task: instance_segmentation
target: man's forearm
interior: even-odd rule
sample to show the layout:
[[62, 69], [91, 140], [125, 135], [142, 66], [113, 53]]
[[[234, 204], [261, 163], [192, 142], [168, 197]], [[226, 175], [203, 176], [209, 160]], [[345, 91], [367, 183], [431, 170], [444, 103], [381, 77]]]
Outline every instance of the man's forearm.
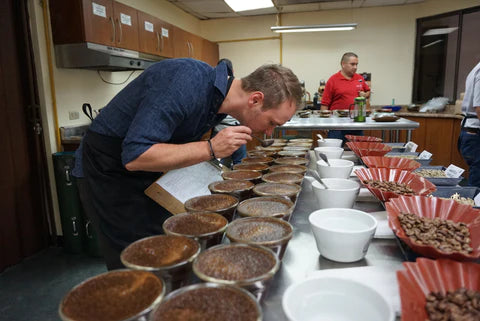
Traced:
[[201, 141], [183, 144], [170, 144], [160, 143], [152, 145], [150, 148], [134, 160], [125, 165], [126, 169], [130, 171], [142, 171], [163, 172], [174, 169], [190, 166], [211, 159], [210, 148], [207, 141]]
[[474, 109], [476, 112], [477, 118], [479, 118], [480, 120], [480, 106], [475, 106]]

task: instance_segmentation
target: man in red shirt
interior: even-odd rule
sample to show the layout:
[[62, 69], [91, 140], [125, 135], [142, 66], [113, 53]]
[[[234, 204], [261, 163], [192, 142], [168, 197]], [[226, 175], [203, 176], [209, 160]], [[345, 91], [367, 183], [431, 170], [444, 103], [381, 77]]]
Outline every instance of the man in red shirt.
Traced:
[[[327, 82], [322, 98], [321, 105], [321, 110], [328, 110], [349, 109], [350, 105], [354, 103], [354, 99], [359, 96], [367, 98], [370, 96], [370, 88], [362, 76], [356, 73], [358, 65], [358, 57], [355, 53], [347, 52], [342, 56], [341, 63], [341, 70], [337, 73], [331, 76]], [[344, 136], [348, 134], [358, 135], [362, 135], [363, 131], [335, 130], [330, 130], [327, 137], [334, 138], [339, 138], [345, 140]]]

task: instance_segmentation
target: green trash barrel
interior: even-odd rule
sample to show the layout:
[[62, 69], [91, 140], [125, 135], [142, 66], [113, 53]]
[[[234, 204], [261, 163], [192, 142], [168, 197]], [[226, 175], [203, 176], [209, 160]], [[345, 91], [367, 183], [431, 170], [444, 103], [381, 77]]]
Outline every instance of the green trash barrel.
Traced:
[[77, 186], [71, 172], [74, 166], [74, 152], [59, 152], [53, 154], [53, 160], [58, 199], [65, 250], [71, 253], [79, 253], [83, 252], [83, 246], [85, 238], [85, 230], [82, 209], [78, 192]]

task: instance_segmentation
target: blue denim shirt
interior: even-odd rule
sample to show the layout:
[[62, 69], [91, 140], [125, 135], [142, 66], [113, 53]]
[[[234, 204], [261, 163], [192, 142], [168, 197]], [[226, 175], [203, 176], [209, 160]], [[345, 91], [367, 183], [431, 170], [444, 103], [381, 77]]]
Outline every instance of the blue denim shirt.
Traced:
[[[92, 123], [89, 129], [103, 135], [123, 138], [121, 158], [123, 166], [135, 159], [156, 143], [167, 143], [180, 144], [199, 140], [203, 134], [220, 122], [227, 114], [216, 114], [226, 96], [228, 75], [226, 65], [223, 63], [214, 68], [203, 62], [192, 59], [167, 59], [152, 65], [115, 96], [101, 111]], [[76, 163], [72, 174], [77, 177], [83, 177], [83, 172], [81, 164], [82, 144], [75, 153]]]

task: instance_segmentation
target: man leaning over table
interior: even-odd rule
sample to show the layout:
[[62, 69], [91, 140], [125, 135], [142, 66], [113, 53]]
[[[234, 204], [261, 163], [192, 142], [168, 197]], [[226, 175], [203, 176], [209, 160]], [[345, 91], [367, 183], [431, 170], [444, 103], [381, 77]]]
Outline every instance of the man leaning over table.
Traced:
[[[236, 79], [224, 62], [214, 68], [200, 61], [192, 59], [166, 59], [151, 66], [115, 96], [94, 120], [76, 153], [74, 176], [80, 178], [78, 185], [82, 202], [98, 233], [100, 246], [109, 270], [123, 267], [119, 257], [122, 250], [131, 243], [142, 238], [163, 233], [162, 222], [172, 214], [144, 194], [144, 190], [158, 178], [160, 174], [169, 170], [185, 167], [215, 158], [227, 157], [251, 139], [251, 132], [264, 132], [270, 135], [275, 127], [283, 124], [291, 118], [300, 104], [302, 93], [300, 82], [290, 69], [277, 65], [263, 65], [244, 78]], [[200, 140], [203, 135], [228, 115], [237, 118], [241, 125], [228, 127], [218, 132], [216, 136], [207, 141]]]
[[[330, 77], [326, 84], [321, 103], [321, 110], [345, 110], [349, 109], [350, 105], [354, 103], [354, 99], [358, 96], [368, 98], [370, 95], [370, 88], [362, 76], [356, 73], [358, 65], [358, 56], [352, 52], [346, 52], [341, 59], [341, 70]], [[331, 130], [327, 133], [329, 138], [337, 138], [342, 139], [345, 143], [345, 135], [363, 135], [363, 131], [355, 130]]]

